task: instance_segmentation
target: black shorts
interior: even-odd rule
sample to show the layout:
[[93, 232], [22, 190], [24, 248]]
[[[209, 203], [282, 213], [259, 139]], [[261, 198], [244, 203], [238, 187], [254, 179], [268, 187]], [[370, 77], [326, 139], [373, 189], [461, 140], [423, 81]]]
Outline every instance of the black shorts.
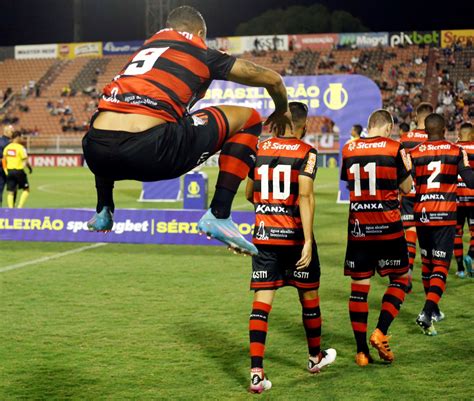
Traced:
[[414, 217], [414, 199], [416, 198], [412, 197], [402, 196], [401, 199], [401, 212], [402, 220], [404, 228], [408, 228], [413, 227], [415, 226]]
[[28, 189], [29, 187], [27, 176], [24, 170], [14, 170], [10, 169], [9, 171], [8, 169], [7, 182], [7, 191], [11, 192], [15, 192], [18, 189]]
[[474, 226], [474, 207], [468, 207], [458, 206], [457, 211], [457, 225], [463, 227], [466, 221], [466, 219], [469, 226], [469, 227]]
[[250, 287], [253, 290], [270, 290], [289, 285], [304, 290], [316, 290], [319, 288], [320, 268], [317, 246], [313, 241], [312, 255], [312, 259], [307, 269], [301, 270], [296, 270], [296, 263], [301, 257], [302, 246], [282, 246], [260, 245], [257, 246], [259, 253], [257, 256], [252, 257], [252, 275]]
[[392, 240], [379, 241], [373, 240], [348, 241], [344, 266], [344, 275], [352, 277], [354, 279], [366, 279], [372, 277], [376, 270], [380, 276], [395, 275], [402, 275], [408, 272], [409, 268], [408, 251], [405, 236], [400, 237]]
[[431, 261], [436, 260], [441, 261], [449, 265], [453, 254], [455, 233], [455, 225], [450, 225], [448, 226], [417, 226], [417, 234], [421, 256]]
[[118, 180], [130, 179], [140, 181], [155, 181], [169, 179], [181, 176], [205, 161], [213, 154], [220, 150], [229, 133], [229, 126], [225, 114], [216, 107], [210, 107], [197, 111], [189, 116], [184, 117], [176, 123], [166, 123], [139, 133], [133, 133], [121, 131], [112, 131], [96, 129], [92, 126], [82, 141], [85, 160], [88, 166], [96, 176]]

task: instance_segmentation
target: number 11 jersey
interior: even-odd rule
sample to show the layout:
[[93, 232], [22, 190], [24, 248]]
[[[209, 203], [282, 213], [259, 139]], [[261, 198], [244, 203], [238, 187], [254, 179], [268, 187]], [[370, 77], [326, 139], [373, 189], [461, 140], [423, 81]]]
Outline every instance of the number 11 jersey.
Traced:
[[317, 151], [311, 146], [296, 138], [286, 137], [277, 137], [261, 142], [257, 152], [255, 167], [248, 176], [254, 181], [254, 192], [253, 201], [255, 209], [256, 217], [253, 239], [254, 244], [263, 245], [277, 245], [292, 246], [304, 244], [304, 237], [299, 208], [299, 188], [298, 179], [300, 175], [307, 176], [314, 180], [317, 169]]
[[342, 152], [342, 158], [341, 179], [348, 182], [348, 188], [350, 192], [350, 206], [348, 230], [348, 237], [349, 241], [372, 240], [387, 240], [399, 238], [404, 235], [399, 202], [399, 185], [411, 174], [411, 162], [404, 148], [400, 143], [389, 138], [381, 137], [371, 137], [356, 140], [345, 145]]

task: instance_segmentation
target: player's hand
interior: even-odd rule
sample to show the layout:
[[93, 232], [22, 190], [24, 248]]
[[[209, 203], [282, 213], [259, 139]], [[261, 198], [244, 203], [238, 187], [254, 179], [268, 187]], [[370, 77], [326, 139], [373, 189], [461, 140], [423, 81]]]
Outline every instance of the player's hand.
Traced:
[[293, 127], [291, 113], [288, 111], [284, 113], [279, 112], [275, 111], [268, 117], [264, 124], [264, 126], [269, 125], [270, 130], [274, 136], [281, 135], [285, 133], [287, 127], [289, 127], [293, 133]]
[[301, 257], [296, 264], [297, 271], [298, 270], [302, 270], [306, 269], [309, 265], [312, 259], [312, 242], [305, 242], [301, 253]]
[[31, 166], [28, 166], [29, 174], [32, 174], [33, 172], [33, 170]]

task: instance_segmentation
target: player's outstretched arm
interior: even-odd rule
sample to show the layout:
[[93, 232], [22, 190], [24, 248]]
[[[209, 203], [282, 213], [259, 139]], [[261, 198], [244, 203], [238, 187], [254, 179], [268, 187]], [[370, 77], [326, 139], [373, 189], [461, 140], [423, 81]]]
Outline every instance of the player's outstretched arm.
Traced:
[[304, 236], [305, 241], [300, 260], [296, 264], [297, 269], [300, 270], [307, 268], [311, 261], [312, 253], [314, 209], [315, 202], [314, 201], [313, 179], [307, 176], [300, 175], [298, 179], [299, 189], [299, 203], [300, 213]]
[[462, 157], [461, 160], [458, 165], [458, 173], [469, 189], [474, 189], [474, 174], [470, 166], [467, 154], [464, 149], [461, 149], [461, 153]]
[[400, 189], [404, 194], [408, 194], [411, 190], [413, 182], [411, 175], [409, 175], [399, 186]]
[[249, 202], [253, 204], [254, 185], [254, 181], [250, 178], [248, 178], [248, 179], [245, 191], [246, 198]]
[[228, 75], [227, 79], [230, 81], [250, 86], [266, 88], [275, 103], [275, 112], [266, 120], [265, 125], [270, 125], [270, 129], [280, 135], [284, 133], [287, 126], [292, 128], [291, 115], [288, 110], [288, 105], [287, 92], [281, 76], [276, 72], [270, 69], [266, 68], [244, 59], [237, 59]]

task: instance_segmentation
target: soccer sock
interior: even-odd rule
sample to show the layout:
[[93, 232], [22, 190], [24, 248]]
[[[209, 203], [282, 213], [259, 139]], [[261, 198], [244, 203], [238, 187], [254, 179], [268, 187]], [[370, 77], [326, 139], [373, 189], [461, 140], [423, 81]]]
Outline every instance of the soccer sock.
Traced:
[[309, 300], [301, 299], [302, 311], [302, 316], [303, 324], [305, 329], [308, 347], [309, 355], [311, 356], [315, 356], [319, 355], [320, 351], [321, 335], [321, 324], [320, 301], [318, 296], [316, 299]]
[[415, 261], [416, 253], [416, 247], [417, 235], [416, 231], [412, 230], [406, 230], [405, 235], [407, 244], [409, 261], [409, 267], [411, 271], [413, 271], [414, 259]]
[[219, 174], [217, 180], [215, 193], [210, 206], [212, 212], [215, 217], [224, 219], [229, 217], [231, 208], [232, 202], [240, 184], [247, 176], [251, 167], [254, 165], [258, 139], [262, 131], [262, 124], [260, 114], [254, 109], [252, 114], [242, 130], [229, 137], [222, 147], [219, 159]]
[[113, 195], [114, 181], [110, 179], [102, 177], [95, 176], [95, 180], [98, 200], [96, 210], [97, 213], [100, 213], [102, 209], [106, 206], [110, 208], [111, 212], [114, 212], [115, 204], [114, 206]]
[[14, 193], [7, 192], [7, 204], [8, 208], [13, 208], [14, 206]]
[[369, 351], [366, 338], [367, 330], [368, 312], [369, 308], [367, 299], [370, 288], [370, 285], [351, 283], [351, 293], [349, 301], [349, 313], [352, 327], [357, 346], [357, 352], [363, 352], [368, 353]]
[[382, 299], [382, 305], [377, 326], [384, 334], [387, 334], [388, 329], [391, 324], [398, 314], [401, 306], [404, 300], [408, 283], [408, 277], [398, 277], [396, 278], [390, 278], [390, 283]]
[[463, 260], [463, 227], [460, 225], [456, 225], [456, 232], [454, 242], [454, 255], [456, 259], [458, 271], [464, 271]]
[[263, 360], [265, 349], [265, 344], [268, 327], [268, 316], [271, 310], [272, 306], [265, 303], [254, 301], [253, 303], [249, 321], [250, 354], [251, 358], [251, 368], [263, 368]]
[[422, 281], [424, 289], [425, 294], [427, 294], [429, 289], [430, 283], [431, 270], [430, 265], [430, 261], [422, 256], [422, 268], [421, 266], [422, 274]]
[[25, 204], [27, 199], [29, 196], [29, 191], [23, 190], [18, 204], [18, 208], [23, 208], [24, 204]]
[[434, 261], [434, 268], [430, 278], [430, 284], [428, 292], [426, 296], [426, 301], [423, 310], [430, 315], [434, 311], [436, 311], [437, 306], [445, 290], [449, 264], [444, 263], [439, 261]]

